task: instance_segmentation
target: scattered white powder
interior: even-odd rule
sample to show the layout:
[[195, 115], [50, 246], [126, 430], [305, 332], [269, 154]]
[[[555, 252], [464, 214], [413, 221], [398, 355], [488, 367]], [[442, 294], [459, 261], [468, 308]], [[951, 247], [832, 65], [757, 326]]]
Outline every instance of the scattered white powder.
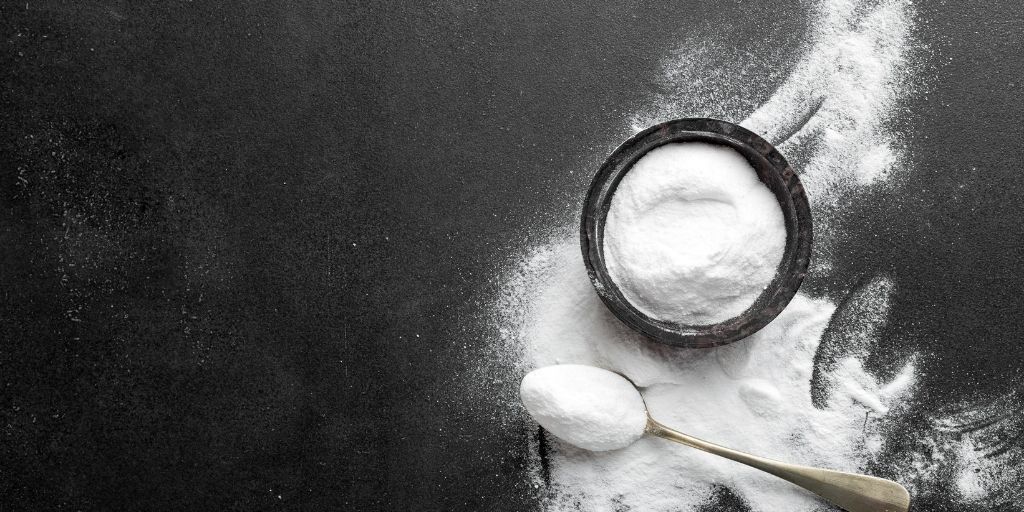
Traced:
[[641, 395], [631, 383], [618, 374], [603, 369], [581, 365], [554, 365], [535, 370], [525, 376], [520, 387], [520, 397], [527, 410], [535, 420], [557, 437], [580, 448], [595, 451], [603, 451], [619, 449], [629, 446], [643, 435], [647, 422], [647, 411]]
[[979, 501], [987, 495], [987, 483], [991, 477], [988, 472], [984, 472], [980, 466], [981, 459], [973, 450], [965, 453], [961, 452], [961, 461], [971, 461], [973, 458], [973, 464], [965, 464], [956, 477], [955, 484], [956, 492], [965, 500], [969, 502], [974, 502]]
[[604, 231], [604, 251], [609, 275], [630, 302], [647, 315], [661, 320], [693, 325], [712, 324], [737, 316], [751, 306], [774, 277], [784, 251], [786, 232], [782, 212], [773, 194], [759, 179], [749, 162], [734, 149], [724, 146], [694, 142], [662, 145], [639, 159], [621, 180], [612, 198]]
[[[893, 283], [883, 278], [850, 298], [861, 304], [844, 305], [837, 318], [862, 322], [840, 335], [822, 336], [836, 308], [831, 302], [799, 294], [774, 322], [747, 340], [709, 350], [680, 351], [647, 342], [612, 316], [595, 295], [584, 271], [575, 232], [579, 211], [568, 211], [552, 239], [531, 248], [520, 266], [512, 270], [497, 313], [503, 344], [495, 349], [512, 358], [505, 363], [530, 368], [558, 363], [590, 364], [622, 372], [640, 386], [653, 416], [682, 430], [728, 446], [784, 460], [854, 471], [883, 467], [916, 497], [934, 493], [954, 504], [968, 503], [994, 510], [1020, 510], [1024, 505], [1024, 454], [999, 448], [1020, 435], [1022, 421], [1006, 413], [1020, 409], [1022, 396], [996, 402], [990, 411], [971, 405], [964, 411], [938, 415], [937, 428], [914, 432], [890, 432], [885, 418], [902, 412], [916, 381], [913, 358], [888, 383], [865, 371], [863, 363], [886, 316]], [[743, 125], [768, 137], [793, 162], [810, 194], [816, 236], [811, 273], [828, 279], [830, 253], [837, 250], [830, 220], [850, 205], [862, 187], [883, 185], [903, 168], [900, 139], [886, 126], [907, 89], [913, 15], [910, 0], [819, 0], [810, 19], [810, 33], [801, 58], [786, 81]], [[600, 453], [587, 452], [556, 441], [548, 454], [546, 510], [703, 510], [718, 486], [725, 486], [755, 511], [821, 511], [822, 504], [787, 483], [724, 460], [653, 438], [642, 438], [626, 449]], [[744, 99], [723, 95], [716, 83], [745, 78], [755, 83], [778, 72], [777, 62], [744, 61], [744, 55], [722, 44], [691, 38], [667, 59], [665, 80], [676, 84], [631, 118], [633, 132], [667, 119], [707, 115], [738, 121], [750, 112]], [[896, 458], [875, 459], [892, 436], [915, 447]], [[732, 72], [722, 71], [722, 51], [730, 53]]]
[[910, 28], [908, 12], [910, 2], [903, 0], [882, 0], [864, 12], [865, 2], [849, 0], [827, 0], [822, 3], [812, 29], [815, 33], [811, 46], [785, 82], [770, 99], [741, 124], [780, 145], [783, 153], [817, 138], [824, 143], [802, 169], [801, 177], [811, 197], [837, 199], [837, 194], [856, 186], [872, 183], [887, 176], [894, 161], [894, 140], [886, 127], [899, 96], [899, 86], [904, 84], [905, 56]]
[[[623, 373], [640, 387], [652, 416], [679, 430], [730, 447], [786, 461], [849, 471], [863, 471], [873, 452], [881, 447], [880, 419], [886, 410], [905, 396], [914, 384], [914, 366], [908, 363], [891, 383], [881, 383], [862, 368], [860, 351], [843, 356], [837, 364], [840, 386], [833, 388], [823, 409], [811, 404], [813, 361], [820, 337], [833, 312], [834, 305], [799, 294], [774, 322], [749, 338], [720, 348], [683, 351], [650, 342], [625, 327], [604, 307], [587, 278], [577, 240], [567, 235], [562, 243], [553, 244], [532, 257], [532, 275], [523, 279], [523, 318], [517, 338], [525, 342], [532, 366], [566, 363], [595, 365]], [[815, 511], [821, 502], [793, 485], [740, 465], [657, 439], [643, 438], [625, 449], [596, 454], [555, 442], [549, 468], [553, 491], [547, 504], [548, 510], [614, 510], [629, 506], [637, 510], [694, 510], [710, 496], [715, 486], [724, 485], [747, 499], [754, 510]], [[862, 300], [886, 303], [886, 297], [866, 296]]]
[[893, 113], [910, 86], [908, 54], [912, 23], [911, 0], [822, 0], [816, 10], [816, 18], [811, 25], [812, 39], [802, 58], [776, 93], [741, 124], [777, 144], [781, 152], [796, 162], [815, 214], [815, 254], [811, 271], [828, 269], [833, 251], [843, 250], [833, 244], [831, 217], [834, 211], [846, 207], [855, 190], [868, 185], [884, 185], [893, 178], [902, 161], [902, 143], [889, 128]]
[[[770, 325], [746, 340], [719, 348], [683, 351], [651, 343], [622, 324], [601, 304], [587, 277], [573, 227], [579, 212], [567, 212], [565, 232], [530, 255], [514, 275], [502, 308], [506, 341], [521, 348], [528, 368], [556, 364], [588, 364], [623, 373], [641, 388], [652, 415], [680, 430], [726, 446], [782, 460], [848, 471], [864, 471], [884, 444], [885, 413], [899, 407], [915, 383], [913, 363], [908, 363], [891, 382], [882, 382], [862, 367], [870, 339], [836, 357], [827, 376], [817, 382], [831, 387], [817, 407], [811, 402], [814, 362], [821, 338], [836, 306], [800, 293]], [[783, 144], [782, 151], [808, 155], [812, 162], [802, 176], [817, 182], [859, 186], [860, 157], [871, 154], [876, 167], [898, 161], [884, 156], [890, 150], [882, 125], [893, 94], [891, 77], [902, 60], [888, 48], [904, 43], [910, 21], [905, 1], [881, 1], [865, 6], [842, 0], [823, 1], [803, 61], [775, 97], [745, 124], [756, 131], [781, 134], [784, 123], [798, 131], [808, 147]], [[821, 509], [821, 502], [793, 485], [729, 461], [653, 438], [643, 438], [627, 448], [598, 454], [554, 441], [547, 457], [550, 482], [547, 510], [697, 510], [722, 486], [727, 487], [756, 511], [808, 511]], [[877, 286], [857, 299], [881, 305], [864, 309], [879, 310], [883, 319], [891, 286]], [[829, 186], [817, 186], [810, 195], [818, 229], [822, 204], [832, 204]], [[677, 117], [700, 116], [701, 98], [693, 97], [675, 103]], [[783, 98], [798, 98], [805, 92], [824, 101], [805, 108]], [[697, 73], [715, 65], [712, 54], [706, 63], [685, 67]], [[834, 63], [839, 47], [856, 50]], [[683, 74], [672, 75], [681, 82], [702, 78]]]
[[950, 492], [958, 496], [961, 501], [991, 510], [1024, 510], [1024, 452], [1018, 447], [1024, 428], [1024, 414], [1020, 413], [1024, 404], [1024, 394], [1012, 392], [1001, 396], [981, 397], [937, 413], [933, 416], [934, 430], [922, 432], [915, 441], [919, 448], [911, 457], [907, 471], [916, 474], [915, 485], [918, 490], [926, 492], [939, 488], [939, 492]]

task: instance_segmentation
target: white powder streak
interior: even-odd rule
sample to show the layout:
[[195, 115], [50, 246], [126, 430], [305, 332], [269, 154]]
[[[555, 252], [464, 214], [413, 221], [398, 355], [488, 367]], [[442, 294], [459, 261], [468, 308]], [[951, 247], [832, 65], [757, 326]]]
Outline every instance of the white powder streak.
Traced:
[[869, 184], [887, 178], [896, 159], [895, 142], [886, 127], [905, 79], [906, 50], [910, 27], [907, 1], [884, 1], [860, 19], [854, 15], [860, 3], [849, 0], [829, 0], [818, 10], [822, 17], [813, 26], [814, 42], [787, 80], [767, 102], [741, 123], [781, 147], [783, 154], [814, 141], [818, 143], [813, 156], [801, 170], [801, 179], [813, 201], [837, 200], [839, 194], [853, 187]]
[[778, 145], [781, 152], [796, 162], [815, 214], [816, 252], [812, 270], [828, 271], [833, 247], [831, 220], [836, 210], [847, 206], [852, 191], [863, 186], [884, 184], [895, 177], [902, 160], [902, 145], [887, 127], [896, 106], [909, 85], [908, 47], [912, 21], [910, 0], [884, 0], [875, 4], [864, 14], [865, 2], [852, 0], [827, 0], [818, 5], [816, 21], [812, 24], [813, 36], [804, 56], [777, 92], [741, 124]]

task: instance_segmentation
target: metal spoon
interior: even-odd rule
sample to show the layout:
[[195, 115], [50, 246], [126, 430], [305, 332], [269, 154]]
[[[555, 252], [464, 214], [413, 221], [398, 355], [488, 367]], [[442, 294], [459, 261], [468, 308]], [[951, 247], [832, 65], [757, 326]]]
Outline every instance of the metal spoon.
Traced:
[[[786, 463], [760, 457], [716, 445], [674, 430], [653, 419], [642, 393], [632, 380], [620, 373], [590, 366], [569, 364], [544, 367], [534, 370], [525, 376], [520, 387], [520, 395], [527, 410], [540, 424], [557, 436], [584, 449], [609, 450], [625, 448], [647, 433], [738, 462], [774, 475], [799, 486], [850, 512], [908, 512], [910, 499], [908, 491], [896, 482], [865, 475], [847, 473]], [[578, 434], [582, 432], [604, 432], [613, 434], [597, 443], [592, 442], [593, 434]], [[596, 415], [588, 413], [599, 410], [603, 412]], [[567, 410], [572, 416], [566, 421]]]
[[786, 463], [756, 456], [717, 445], [676, 431], [654, 420], [648, 411], [645, 432], [666, 439], [709, 453], [723, 457], [769, 473], [801, 487], [820, 496], [832, 504], [850, 512], [908, 512], [910, 499], [908, 491], [897, 482], [866, 475], [848, 473]]

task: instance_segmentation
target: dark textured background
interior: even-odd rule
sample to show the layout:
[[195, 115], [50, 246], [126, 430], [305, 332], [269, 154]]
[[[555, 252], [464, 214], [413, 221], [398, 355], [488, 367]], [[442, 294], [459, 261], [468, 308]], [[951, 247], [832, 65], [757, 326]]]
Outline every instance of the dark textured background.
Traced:
[[[3, 2], [0, 6], [0, 489], [0, 509], [403, 509], [522, 510], [534, 499], [525, 477], [525, 436], [514, 429], [492, 428], [499, 404], [468, 405], [456, 390], [487, 342], [476, 304], [492, 295], [495, 263], [530, 242], [537, 228], [577, 206], [589, 172], [621, 138], [622, 118], [659, 90], [660, 57], [696, 31], [777, 63], [781, 79], [805, 30], [805, 7], [796, 2], [668, 2], [640, 7], [629, 1], [578, 7], [537, 2], [501, 7], [456, 0], [436, 3], [228, 2]], [[1024, 153], [1020, 127], [1024, 21], [1017, 1], [1000, 1], [961, 6], [941, 1], [920, 5], [916, 32], [924, 88], [903, 103], [894, 125], [907, 141], [911, 173], [894, 192], [868, 191], [846, 220], [836, 282], [810, 284], [820, 294], [846, 289], [863, 274], [888, 270], [897, 282], [895, 309], [885, 337], [893, 351], [922, 350], [924, 411], [964, 396], [983, 397], [1020, 386], [1022, 258], [1024, 254]], [[756, 105], [774, 85], [735, 91]], [[920, 503], [921, 510], [945, 510], [939, 495]], [[478, 382], [483, 396], [506, 384]]]

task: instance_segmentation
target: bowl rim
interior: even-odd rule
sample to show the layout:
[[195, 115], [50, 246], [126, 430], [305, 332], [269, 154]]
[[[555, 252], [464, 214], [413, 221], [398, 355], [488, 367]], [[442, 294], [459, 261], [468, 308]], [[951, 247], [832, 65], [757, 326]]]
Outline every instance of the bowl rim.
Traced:
[[[664, 122], [650, 127], [630, 137], [609, 155], [592, 179], [583, 207], [580, 229], [581, 247], [589, 278], [601, 300], [621, 321], [655, 341], [673, 346], [695, 348], [719, 346], [740, 340], [758, 331], [777, 317], [795, 295], [806, 275], [810, 257], [812, 240], [812, 222], [808, 198], [798, 175], [775, 147], [753, 132], [733, 123], [711, 118], [684, 118]], [[677, 142], [704, 142], [731, 147], [745, 157], [754, 168], [760, 180], [773, 192], [782, 210], [787, 233], [784, 253], [773, 279], [753, 304], [737, 316], [715, 324], [693, 325], [664, 321], [647, 316], [628, 301], [608, 274], [603, 251], [604, 226], [612, 196], [622, 178], [639, 158], [656, 147]]]

